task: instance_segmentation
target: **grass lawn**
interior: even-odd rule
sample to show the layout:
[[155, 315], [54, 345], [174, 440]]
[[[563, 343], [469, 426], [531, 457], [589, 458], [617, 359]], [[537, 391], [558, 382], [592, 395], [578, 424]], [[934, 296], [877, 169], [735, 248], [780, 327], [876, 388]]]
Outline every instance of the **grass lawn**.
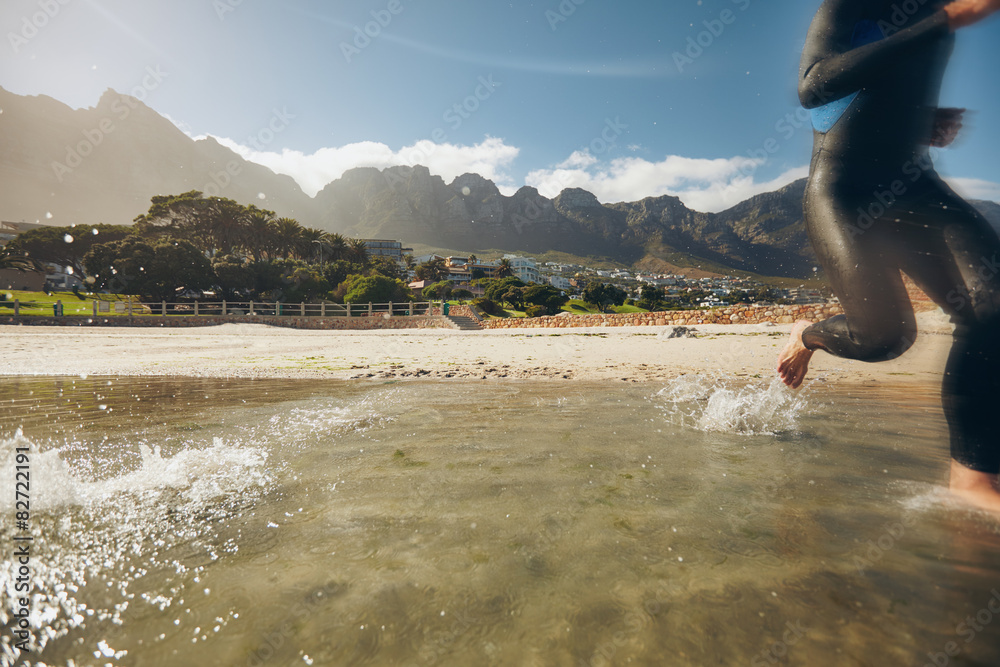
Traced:
[[[601, 312], [595, 307], [593, 307], [580, 300], [571, 300], [563, 306], [562, 310], [574, 314], [598, 314]], [[608, 312], [611, 313], [644, 313], [649, 311], [633, 306], [625, 305], [618, 307], [611, 307]]]
[[[50, 294], [43, 292], [31, 292], [11, 290], [0, 291], [0, 296], [5, 296], [6, 300], [0, 301], [0, 315], [12, 315], [14, 311], [14, 301], [19, 300], [20, 315], [53, 316], [54, 312], [53, 307], [58, 301], [62, 301], [64, 316], [88, 316], [93, 314], [93, 301], [107, 301], [112, 302], [122, 300], [115, 296], [109, 295], [88, 295], [82, 300], [71, 292], [57, 292]], [[114, 305], [110, 307], [110, 312], [100, 313], [104, 317], [115, 315]]]

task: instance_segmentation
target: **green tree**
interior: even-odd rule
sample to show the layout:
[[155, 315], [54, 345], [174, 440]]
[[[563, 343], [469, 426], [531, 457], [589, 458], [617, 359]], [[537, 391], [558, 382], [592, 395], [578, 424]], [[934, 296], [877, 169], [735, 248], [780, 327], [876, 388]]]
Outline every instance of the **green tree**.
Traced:
[[277, 274], [280, 284], [278, 288], [272, 290], [275, 300], [290, 302], [302, 302], [313, 301], [329, 294], [331, 287], [329, 283], [317, 267], [299, 259], [282, 259], [271, 262]]
[[248, 242], [251, 210], [230, 199], [215, 197], [206, 198], [200, 191], [193, 190], [179, 195], [153, 196], [149, 212], [136, 218], [134, 228], [136, 234], [146, 239], [183, 238], [205, 252], [211, 253], [230, 254]]
[[303, 228], [298, 222], [290, 218], [278, 218], [271, 222], [275, 255], [284, 259], [301, 258], [303, 249]]
[[345, 282], [346, 290], [344, 296], [344, 302], [361, 304], [368, 303], [400, 303], [412, 300], [413, 296], [404, 282], [379, 275], [365, 276], [357, 275], [349, 277]]
[[17, 257], [26, 257], [41, 262], [52, 263], [66, 267], [72, 267], [76, 271], [84, 274], [83, 258], [92, 247], [99, 244], [122, 240], [133, 235], [132, 227], [100, 224], [59, 227], [41, 227], [22, 233], [0, 250], [0, 256]]
[[569, 299], [562, 292], [551, 285], [530, 285], [525, 287], [523, 296], [524, 302], [536, 306], [544, 307], [546, 314], [553, 315], [558, 314]]
[[212, 269], [215, 276], [215, 286], [225, 299], [233, 300], [253, 292], [255, 285], [255, 275], [249, 264], [241, 257], [237, 255], [224, 255], [212, 259]]
[[442, 281], [426, 287], [422, 291], [422, 295], [429, 300], [445, 300], [449, 299], [454, 291], [454, 284], [450, 281]]
[[369, 271], [389, 278], [403, 280], [407, 278], [407, 273], [399, 263], [391, 257], [381, 256], [370, 257], [369, 264]]
[[649, 284], [646, 284], [641, 287], [640, 297], [637, 303], [637, 307], [650, 311], [661, 311], [666, 309], [666, 305], [663, 298], [663, 292], [661, 289]]
[[583, 296], [585, 302], [596, 307], [602, 313], [607, 312], [608, 308], [612, 306], [619, 306], [623, 305], [628, 295], [624, 290], [614, 285], [593, 281], [588, 284], [584, 291]]
[[434, 258], [416, 267], [415, 271], [417, 279], [436, 283], [442, 281], [450, 274], [443, 258]]
[[513, 266], [511, 262], [508, 258], [504, 258], [499, 261], [498, 268], [494, 274], [499, 278], [509, 277], [514, 275]]
[[245, 249], [256, 262], [260, 262], [265, 259], [273, 257], [275, 250], [275, 243], [272, 224], [275, 216], [273, 212], [260, 209], [250, 205], [248, 215], [246, 232], [243, 244]]
[[347, 260], [350, 254], [348, 242], [344, 236], [338, 233], [330, 233], [326, 235], [325, 241], [330, 251], [329, 261]]
[[207, 289], [216, 281], [210, 263], [203, 253], [190, 242], [183, 240], [161, 240], [151, 244], [141, 239], [132, 237], [120, 241], [95, 245], [83, 259], [88, 278], [97, 289], [123, 294], [132, 294], [159, 300], [171, 299], [181, 289], [200, 290]]
[[365, 266], [343, 259], [339, 259], [331, 263], [327, 263], [324, 269], [324, 276], [329, 284], [335, 288], [335, 289], [342, 284], [350, 277], [356, 275], [364, 275], [366, 271]]
[[348, 241], [348, 255], [350, 260], [360, 264], [367, 265], [369, 260], [369, 256], [367, 246], [363, 239], [352, 239]]
[[499, 303], [508, 303], [516, 307], [515, 303], [507, 300], [508, 295], [515, 300], [518, 306], [523, 295], [523, 292], [519, 294], [516, 290], [526, 288], [526, 284], [518, 278], [513, 276], [511, 276], [501, 279], [489, 281], [485, 289], [485, 296], [492, 301]]

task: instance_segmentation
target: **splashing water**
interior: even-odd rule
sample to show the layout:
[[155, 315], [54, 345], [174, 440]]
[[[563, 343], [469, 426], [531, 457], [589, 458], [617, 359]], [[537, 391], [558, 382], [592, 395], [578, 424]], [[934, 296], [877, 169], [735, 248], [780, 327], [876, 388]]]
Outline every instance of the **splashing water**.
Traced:
[[[182, 559], [170, 554], [178, 546], [188, 553], [201, 550], [213, 561], [219, 557], [213, 551], [213, 528], [198, 519], [224, 514], [227, 503], [272, 484], [265, 466], [267, 453], [256, 448], [226, 445], [219, 437], [205, 450], [184, 450], [169, 458], [162, 457], [159, 446], [139, 445], [141, 468], [116, 477], [97, 481], [80, 480], [55, 448], [43, 452], [19, 430], [11, 440], [0, 440], [0, 474], [5, 479], [15, 479], [16, 449], [27, 449], [31, 473], [31, 588], [29, 624], [34, 631], [34, 650], [39, 651], [95, 618], [116, 624], [135, 596], [128, 590], [155, 566], [167, 566], [176, 571], [188, 569]], [[11, 558], [0, 563], [0, 625], [7, 628], [17, 610], [17, 563]], [[98, 579], [112, 578], [115, 597], [108, 597], [108, 605], [95, 608], [78, 599], [79, 592]], [[0, 648], [0, 665], [14, 665], [18, 657], [6, 641]], [[6, 524], [0, 528], [0, 536], [9, 543], [14, 534], [24, 537], [29, 533]], [[12, 492], [0, 498], [0, 510], [10, 515], [14, 510], [15, 496]], [[106, 657], [123, 657], [110, 648], [97, 651]]]
[[760, 383], [738, 386], [725, 380], [686, 375], [676, 379], [658, 392], [656, 396], [665, 402], [665, 412], [669, 421], [705, 432], [717, 432], [750, 435], [773, 435], [780, 432], [794, 430], [797, 426], [799, 416], [808, 405], [806, 393], [791, 391], [776, 378], [767, 385]]

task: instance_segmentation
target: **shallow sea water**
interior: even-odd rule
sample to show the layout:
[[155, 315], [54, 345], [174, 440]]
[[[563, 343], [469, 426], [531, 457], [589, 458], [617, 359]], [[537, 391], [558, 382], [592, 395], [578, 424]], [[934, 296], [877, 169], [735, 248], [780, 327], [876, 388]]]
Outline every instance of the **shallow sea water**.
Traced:
[[[360, 383], [109, 378], [5, 379], [0, 383], [0, 426], [4, 560], [0, 564], [2, 664], [91, 665], [997, 665], [1000, 656], [1000, 601], [1000, 522], [949, 504], [940, 487], [947, 469], [946, 431], [935, 388], [833, 388], [817, 383], [797, 394], [761, 379], [742, 384], [689, 376], [658, 385], [527, 383]], [[14, 545], [14, 488], [16, 447], [30, 448], [33, 652], [18, 655], [10, 643], [16, 607]]]

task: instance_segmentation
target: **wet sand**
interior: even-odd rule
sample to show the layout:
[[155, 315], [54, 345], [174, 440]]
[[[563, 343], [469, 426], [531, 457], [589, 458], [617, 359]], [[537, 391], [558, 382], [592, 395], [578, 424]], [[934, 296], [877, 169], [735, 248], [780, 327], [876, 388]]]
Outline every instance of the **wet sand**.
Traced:
[[[658, 381], [692, 373], [752, 378], [773, 376], [776, 356], [784, 344], [791, 325], [700, 325], [685, 333], [672, 327], [643, 327], [465, 332], [449, 330], [357, 331], [338, 332], [293, 330], [248, 324], [230, 324], [208, 328], [176, 329], [96, 329], [0, 326], [0, 375], [41, 376], [109, 375], [237, 378], [396, 379], [492, 379], [636, 382]], [[820, 352], [814, 357], [809, 377], [828, 381], [864, 383], [938, 382], [951, 344], [950, 326], [939, 312], [920, 314], [921, 334], [913, 348], [899, 359], [875, 364], [838, 359]]]

